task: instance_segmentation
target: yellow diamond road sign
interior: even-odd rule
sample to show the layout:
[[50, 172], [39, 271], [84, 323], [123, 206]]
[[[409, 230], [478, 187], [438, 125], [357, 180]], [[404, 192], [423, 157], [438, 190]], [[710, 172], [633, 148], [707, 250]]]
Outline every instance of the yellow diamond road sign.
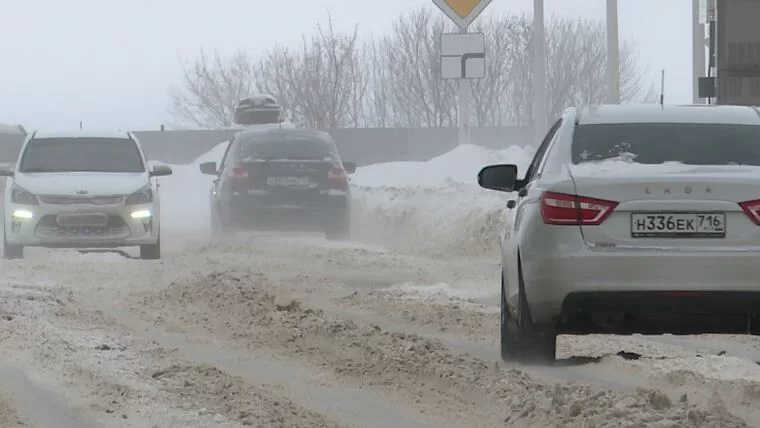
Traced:
[[433, 0], [433, 3], [439, 8], [464, 32], [469, 26], [483, 11], [493, 0]]

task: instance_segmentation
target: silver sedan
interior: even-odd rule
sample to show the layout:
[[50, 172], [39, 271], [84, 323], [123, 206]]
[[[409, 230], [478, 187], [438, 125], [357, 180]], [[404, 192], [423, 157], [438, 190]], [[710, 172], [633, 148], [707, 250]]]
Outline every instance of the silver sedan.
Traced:
[[488, 165], [477, 176], [481, 187], [509, 193], [506, 226], [502, 236], [501, 354], [503, 359], [525, 358], [555, 361], [557, 334], [703, 334], [760, 333], [760, 129], [760, 113], [756, 107], [730, 106], [699, 106], [619, 105], [567, 110], [549, 131], [524, 175], [515, 165]]

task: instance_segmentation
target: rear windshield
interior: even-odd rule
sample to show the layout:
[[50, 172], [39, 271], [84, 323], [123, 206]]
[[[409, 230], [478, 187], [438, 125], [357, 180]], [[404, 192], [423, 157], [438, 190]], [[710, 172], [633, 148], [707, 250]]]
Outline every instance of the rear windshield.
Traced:
[[658, 164], [666, 162], [676, 162], [694, 165], [743, 165], [760, 166], [760, 126], [756, 125], [669, 123], [638, 123], [634, 124], [606, 124], [580, 125], [575, 128], [572, 147], [572, 162], [575, 164], [621, 157], [633, 158], [634, 162], [644, 164]]
[[244, 142], [240, 144], [240, 158], [243, 160], [276, 160], [280, 159], [305, 160], [330, 160], [336, 158], [332, 145], [322, 140], [305, 138], [306, 139], [294, 139], [268, 140]]
[[66, 172], [101, 172], [124, 173], [136, 173], [145, 171], [142, 158], [135, 142], [129, 139], [109, 138], [43, 138], [30, 140], [20, 160], [19, 172], [25, 173]]

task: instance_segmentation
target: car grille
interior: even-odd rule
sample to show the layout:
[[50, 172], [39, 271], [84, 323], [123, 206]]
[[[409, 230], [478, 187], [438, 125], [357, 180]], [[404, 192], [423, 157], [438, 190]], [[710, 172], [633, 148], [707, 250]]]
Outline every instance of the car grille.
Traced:
[[67, 196], [40, 196], [39, 198], [43, 203], [48, 204], [61, 205], [80, 204], [103, 205], [108, 205], [119, 204], [123, 202], [125, 196], [107, 196], [89, 197]]
[[[55, 215], [45, 215], [40, 220], [35, 231], [35, 235], [45, 238], [86, 238], [91, 237], [96, 238], [121, 238], [129, 236], [130, 231], [127, 225], [121, 217], [117, 215], [107, 215], [105, 219], [105, 224], [95, 224], [95, 220], [99, 220], [103, 217], [97, 219], [93, 218], [92, 225], [65, 224], [61, 225]], [[79, 220], [87, 220], [83, 218]]]

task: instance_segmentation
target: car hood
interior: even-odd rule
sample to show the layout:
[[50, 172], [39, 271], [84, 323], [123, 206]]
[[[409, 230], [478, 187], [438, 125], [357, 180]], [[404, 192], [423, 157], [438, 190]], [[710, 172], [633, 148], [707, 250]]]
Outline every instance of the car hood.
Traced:
[[139, 173], [111, 173], [89, 172], [68, 172], [64, 173], [16, 173], [14, 177], [15, 184], [36, 195], [79, 195], [79, 191], [87, 191], [81, 196], [98, 196], [127, 195], [137, 191], [149, 183], [149, 177], [147, 172]]

